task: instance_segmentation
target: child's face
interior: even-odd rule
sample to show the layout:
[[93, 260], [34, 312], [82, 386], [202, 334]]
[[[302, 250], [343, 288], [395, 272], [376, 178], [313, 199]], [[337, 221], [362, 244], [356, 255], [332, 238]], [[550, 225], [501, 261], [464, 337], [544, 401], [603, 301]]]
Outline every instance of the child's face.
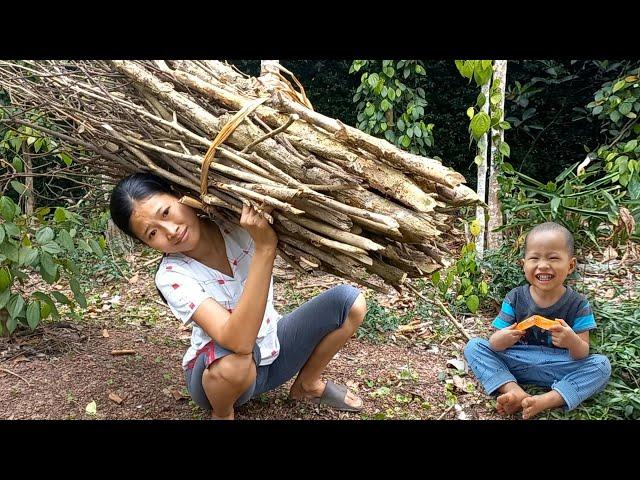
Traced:
[[566, 277], [575, 269], [576, 263], [575, 257], [570, 257], [568, 251], [565, 237], [560, 232], [548, 231], [542, 231], [528, 237], [523, 266], [525, 276], [529, 284], [543, 291], [550, 292], [561, 288]]

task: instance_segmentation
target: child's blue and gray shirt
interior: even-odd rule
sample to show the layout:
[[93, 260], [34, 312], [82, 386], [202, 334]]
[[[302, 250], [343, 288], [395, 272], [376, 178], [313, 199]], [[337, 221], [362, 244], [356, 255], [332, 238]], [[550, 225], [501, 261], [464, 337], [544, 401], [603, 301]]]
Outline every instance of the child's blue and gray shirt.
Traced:
[[[506, 295], [498, 315], [492, 323], [494, 327], [501, 329], [526, 319], [533, 315], [539, 315], [551, 319], [563, 319], [577, 334], [596, 328], [595, 317], [585, 296], [576, 292], [567, 286], [564, 294], [554, 305], [544, 308], [537, 306], [530, 293], [529, 285], [527, 284], [515, 288]], [[551, 333], [536, 326], [527, 329], [525, 334], [516, 344], [543, 345], [553, 347]]]

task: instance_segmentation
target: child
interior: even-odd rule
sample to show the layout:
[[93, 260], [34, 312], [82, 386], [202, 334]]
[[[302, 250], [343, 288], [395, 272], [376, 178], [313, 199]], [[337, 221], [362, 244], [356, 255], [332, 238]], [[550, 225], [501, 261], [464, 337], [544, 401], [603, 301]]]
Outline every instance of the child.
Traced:
[[[566, 228], [548, 221], [533, 228], [526, 237], [523, 267], [528, 284], [515, 288], [508, 293], [497, 316], [492, 325], [499, 329], [487, 340], [479, 338], [472, 338], [465, 348], [464, 354], [472, 370], [489, 395], [498, 392], [497, 411], [505, 416], [521, 411], [524, 419], [530, 418], [545, 410], [563, 406], [568, 410], [576, 408], [580, 403], [605, 387], [611, 372], [610, 362], [604, 355], [589, 354], [589, 331], [597, 326], [587, 299], [562, 283], [576, 267], [573, 236]], [[535, 326], [523, 331], [515, 329], [516, 324], [535, 314], [551, 319], [558, 319], [562, 323], [545, 330]], [[531, 396], [520, 387], [519, 383], [537, 385], [552, 388], [548, 393]]]

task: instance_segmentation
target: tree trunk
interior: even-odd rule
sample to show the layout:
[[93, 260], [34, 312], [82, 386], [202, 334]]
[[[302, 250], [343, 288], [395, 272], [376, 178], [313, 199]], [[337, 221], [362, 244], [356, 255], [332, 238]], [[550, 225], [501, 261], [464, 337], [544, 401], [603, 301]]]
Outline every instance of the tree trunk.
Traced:
[[[502, 226], [502, 211], [498, 196], [499, 186], [497, 180], [498, 171], [497, 166], [498, 146], [503, 140], [504, 134], [502, 129], [495, 129], [491, 128], [491, 134], [492, 142], [488, 198], [489, 212], [489, 219], [487, 227], [488, 232], [487, 237], [487, 247], [490, 249], [495, 249], [499, 247], [502, 241], [502, 233], [493, 231]], [[504, 120], [504, 106], [507, 60], [496, 60], [494, 63], [494, 70], [492, 84], [498, 86], [501, 94], [501, 99], [498, 107], [500, 111], [500, 121]]]
[[[482, 157], [482, 162], [478, 165], [477, 178], [477, 195], [480, 200], [486, 204], [488, 202], [486, 193], [487, 171], [487, 167], [489, 163], [488, 132], [479, 139], [477, 152], [479, 157]], [[478, 258], [481, 259], [484, 253], [486, 232], [485, 207], [480, 205], [476, 207], [476, 219], [480, 228], [480, 232], [476, 239], [476, 253]], [[489, 116], [489, 108], [490, 104], [489, 93], [491, 82], [489, 79], [486, 84], [482, 86], [481, 91], [485, 98], [485, 102], [481, 110]]]

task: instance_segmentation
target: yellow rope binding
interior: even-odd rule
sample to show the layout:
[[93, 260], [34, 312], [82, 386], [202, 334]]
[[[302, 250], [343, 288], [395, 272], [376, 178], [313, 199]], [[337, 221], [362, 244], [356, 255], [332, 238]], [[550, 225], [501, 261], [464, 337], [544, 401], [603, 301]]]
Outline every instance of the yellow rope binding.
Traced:
[[236, 113], [228, 123], [224, 125], [212, 143], [204, 157], [201, 173], [201, 198], [208, 193], [208, 173], [210, 165], [214, 158], [215, 151], [220, 144], [224, 142], [243, 120], [259, 106], [270, 98], [268, 97], [263, 97], [248, 103], [240, 110]]

